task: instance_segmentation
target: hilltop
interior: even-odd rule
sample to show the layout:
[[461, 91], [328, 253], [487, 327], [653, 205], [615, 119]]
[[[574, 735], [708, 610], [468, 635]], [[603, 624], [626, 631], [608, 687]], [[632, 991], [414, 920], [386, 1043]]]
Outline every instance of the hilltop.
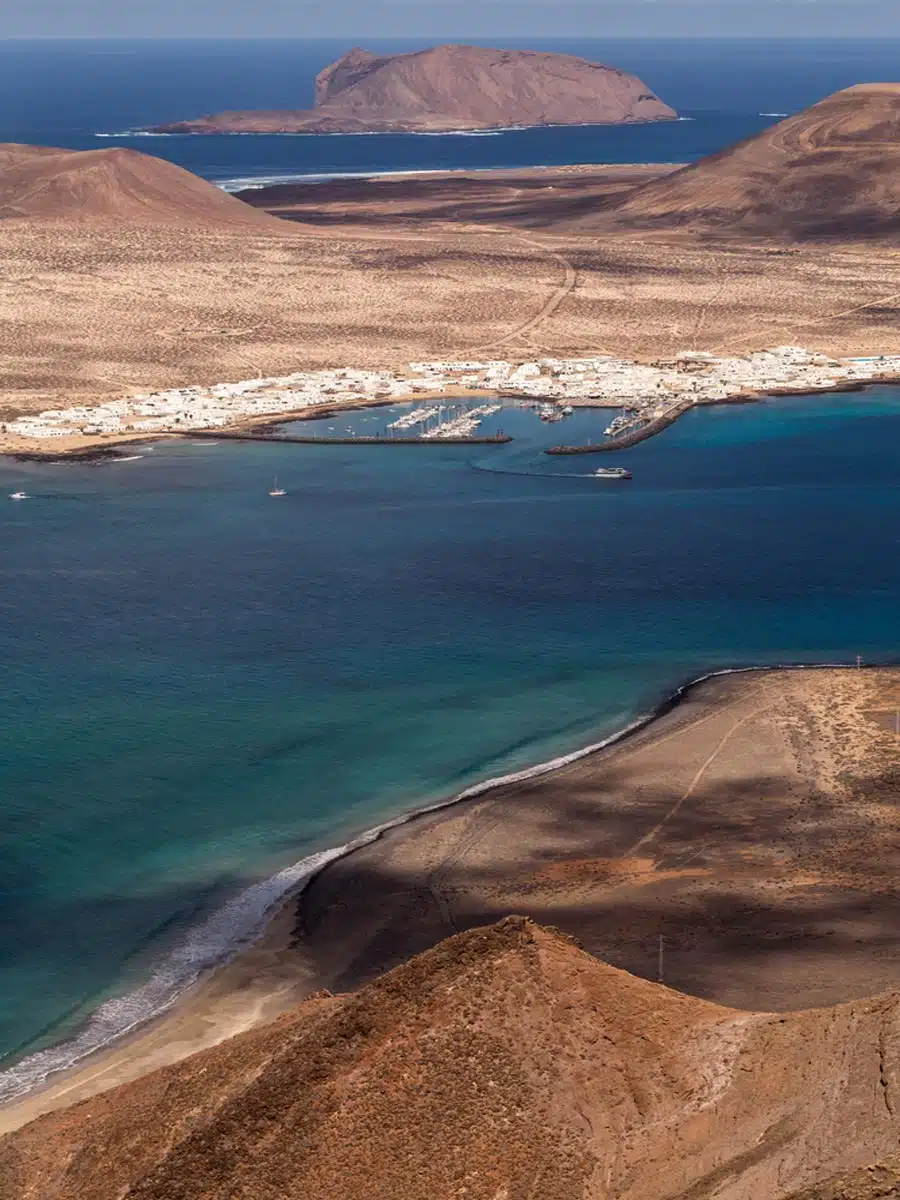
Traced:
[[900, 1003], [897, 996], [787, 1016], [740, 1013], [648, 983], [592, 958], [563, 935], [515, 917], [458, 935], [346, 997], [316, 996], [275, 1022], [64, 1111], [41, 1118], [0, 1142], [0, 1191], [8, 1196], [62, 1200], [167, 1200], [331, 1196], [352, 1200], [427, 1200], [450, 1195], [480, 1200], [658, 1199], [679, 1196], [774, 1200], [841, 1167], [855, 1167], [893, 1150], [900, 1132], [892, 1073], [900, 1052]]
[[615, 199], [608, 210], [577, 218], [569, 227], [586, 231], [626, 227], [630, 231], [661, 230], [801, 240], [896, 235], [900, 230], [900, 83], [860, 85], [841, 91], [750, 139]]
[[462, 45], [442, 45], [419, 52], [381, 57], [357, 47], [318, 74], [314, 110], [227, 112], [156, 126], [154, 132], [220, 133], [225, 132], [301, 132], [430, 131], [561, 124], [616, 124], [674, 119], [677, 114], [634, 75], [566, 54], [498, 50]]
[[126, 148], [80, 151], [26, 145], [0, 144], [0, 220], [14, 218], [40, 218], [82, 222], [95, 219], [172, 224], [171, 223], [264, 230], [274, 234], [284, 230], [278, 222], [254, 211], [214, 185], [169, 162]]

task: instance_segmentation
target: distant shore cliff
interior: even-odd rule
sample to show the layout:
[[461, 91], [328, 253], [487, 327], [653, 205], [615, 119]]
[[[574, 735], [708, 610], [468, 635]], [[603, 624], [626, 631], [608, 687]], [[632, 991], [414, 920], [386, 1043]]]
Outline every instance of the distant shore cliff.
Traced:
[[317, 76], [314, 109], [295, 111], [230, 111], [153, 127], [153, 133], [391, 132], [429, 132], [521, 126], [636, 123], [676, 119], [677, 114], [634, 75], [569, 55], [523, 51], [506, 51], [459, 45], [443, 45], [419, 52], [380, 57], [360, 48], [352, 50]]

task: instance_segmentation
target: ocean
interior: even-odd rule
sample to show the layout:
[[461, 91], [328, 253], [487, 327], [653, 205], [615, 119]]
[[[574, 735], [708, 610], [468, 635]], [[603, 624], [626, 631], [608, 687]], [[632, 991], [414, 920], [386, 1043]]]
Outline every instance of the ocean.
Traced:
[[[349, 41], [0, 42], [0, 140], [60, 145], [78, 149], [124, 144], [157, 154], [216, 182], [237, 188], [272, 181], [415, 170], [439, 170], [603, 162], [689, 162], [741, 139], [843, 87], [865, 80], [900, 79], [900, 40], [756, 41], [678, 41], [586, 39], [520, 44], [524, 47], [572, 53], [636, 72], [686, 119], [680, 122], [622, 128], [586, 127], [446, 135], [213, 136], [133, 137], [127, 131], [229, 108], [290, 108], [312, 104], [314, 74], [351, 47]], [[390, 53], [422, 48], [422, 42], [368, 42], [377, 53]]]
[[[610, 412], [577, 412], [565, 426], [543, 427], [532, 412], [510, 409], [492, 419], [515, 437], [507, 447], [331, 448], [200, 442], [145, 446], [131, 463], [22, 464], [0, 459], [0, 496], [22, 488], [32, 500], [0, 506], [0, 660], [3, 664], [0, 831], [0, 1054], [7, 1056], [0, 1095], [12, 1095], [170, 1002], [189, 981], [255, 932], [267, 906], [325, 852], [385, 820], [609, 736], [649, 710], [683, 681], [717, 668], [780, 663], [895, 659], [900, 479], [894, 448], [900, 435], [900, 388], [868, 392], [693, 411], [662, 435], [620, 455], [635, 477], [629, 485], [602, 485], [587, 477], [595, 459], [564, 466], [540, 453], [552, 441], [600, 436]], [[515, 165], [618, 152], [625, 158], [683, 158], [687, 137], [720, 139], [864, 76], [896, 74], [894, 45], [667, 45], [643, 43], [568, 46], [633, 69], [696, 121], [624, 130], [526, 130], [490, 138], [131, 138], [218, 180], [343, 170], [445, 165]], [[94, 135], [229, 104], [286, 104], [342, 46], [152, 44], [0, 47], [0, 138], [74, 145], [110, 144]], [[322, 423], [362, 431], [383, 427], [390, 410], [379, 409]], [[274, 474], [288, 492], [281, 501], [267, 495]]]

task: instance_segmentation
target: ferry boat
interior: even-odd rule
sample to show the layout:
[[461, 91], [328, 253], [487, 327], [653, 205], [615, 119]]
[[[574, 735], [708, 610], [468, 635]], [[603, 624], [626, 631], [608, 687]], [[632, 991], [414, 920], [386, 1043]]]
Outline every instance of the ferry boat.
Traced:
[[628, 480], [632, 479], [632, 473], [625, 468], [617, 467], [600, 467], [593, 472], [593, 477], [598, 479], [615, 480]]

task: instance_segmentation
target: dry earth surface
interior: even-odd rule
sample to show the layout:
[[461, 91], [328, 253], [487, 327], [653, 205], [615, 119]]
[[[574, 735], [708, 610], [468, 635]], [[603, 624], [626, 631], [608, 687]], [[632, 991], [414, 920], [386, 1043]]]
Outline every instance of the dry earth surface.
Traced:
[[827, 1181], [815, 1184], [791, 1196], [788, 1200], [896, 1200], [900, 1193], [900, 1154], [850, 1172], [843, 1172]]
[[[798, 240], [827, 238], [896, 237], [900, 229], [900, 83], [865, 84], [841, 91], [749, 140], [708, 157], [669, 178], [648, 185], [616, 204], [615, 223], [632, 232], [655, 228], [723, 232], [742, 237], [754, 235]], [[585, 228], [611, 224], [607, 219], [588, 216], [579, 221]]]
[[897, 1089], [900, 1060], [900, 994], [791, 1016], [736, 1012], [639, 980], [592, 958], [558, 933], [513, 917], [491, 928], [457, 935], [350, 996], [313, 998], [274, 1023], [30, 1126], [0, 1141], [0, 1191], [19, 1200], [291, 1200], [340, 1196], [344, 1200], [715, 1200], [776, 1200], [842, 1167], [858, 1167], [895, 1148], [900, 1130]]
[[68, 224], [37, 218], [0, 220], [0, 418], [172, 386], [230, 381], [321, 366], [402, 366], [411, 360], [478, 354], [508, 358], [607, 352], [635, 358], [665, 357], [690, 346], [729, 354], [791, 342], [841, 355], [900, 352], [900, 255], [886, 247], [722, 245], [638, 237], [564, 237], [541, 231], [442, 222], [439, 228], [392, 217], [380, 224], [366, 215], [366, 226], [274, 223], [276, 232], [214, 225], [186, 230], [171, 222], [83, 221]]
[[315, 964], [316, 980], [337, 990], [353, 987], [452, 932], [517, 911], [567, 930], [603, 960], [650, 979], [656, 975], [659, 935], [665, 938], [665, 981], [682, 991], [737, 1008], [788, 1011], [870, 995], [900, 984], [900, 742], [895, 732], [895, 713], [900, 704], [900, 671], [766, 672], [710, 682], [659, 722], [607, 752], [403, 827], [325, 870], [312, 884], [299, 907], [298, 949]]
[[874, 85], [843, 92], [738, 147], [677, 172], [662, 168], [562, 169], [262, 191], [246, 205], [172, 165], [128, 151], [61, 152], [39, 148], [0, 148], [0, 417], [177, 385], [222, 382], [324, 366], [402, 366], [410, 360], [474, 355], [513, 358], [606, 352], [638, 359], [667, 357], [687, 347], [729, 354], [791, 342], [842, 356], [900, 352], [900, 248], [892, 238], [900, 211], [895, 154], [900, 123], [900, 85]]

